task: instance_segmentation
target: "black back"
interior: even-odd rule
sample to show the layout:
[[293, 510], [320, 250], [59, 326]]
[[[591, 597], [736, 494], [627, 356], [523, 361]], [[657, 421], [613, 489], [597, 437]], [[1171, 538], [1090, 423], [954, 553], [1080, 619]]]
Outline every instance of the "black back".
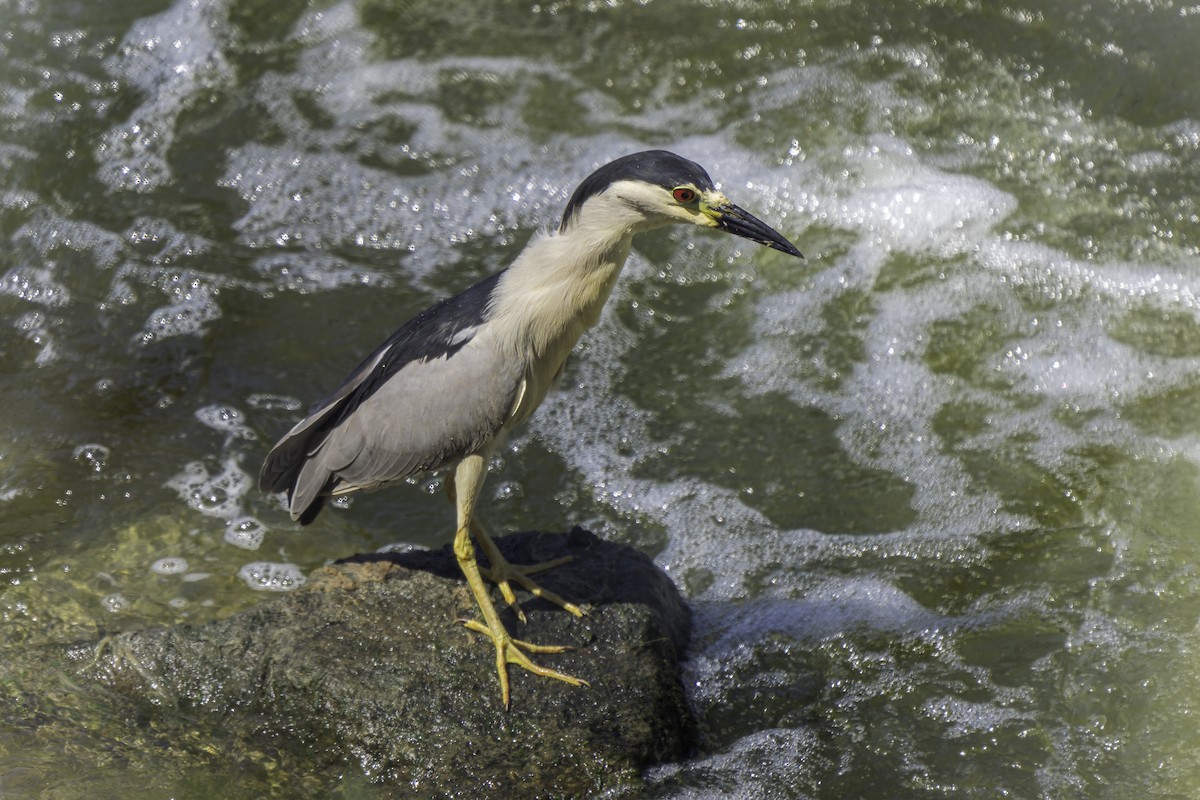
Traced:
[[[341, 393], [346, 384], [358, 383], [348, 401], [332, 421], [332, 425], [339, 424], [395, 374], [410, 362], [432, 360], [453, 355], [473, 337], [463, 335], [470, 329], [487, 321], [491, 298], [505, 270], [501, 270], [471, 286], [459, 294], [443, 300], [415, 316], [399, 328], [356, 369], [330, 397], [315, 404], [308, 412], [309, 417], [318, 413]], [[361, 374], [382, 351], [389, 351], [364, 378]]]
[[[310, 408], [304, 420], [277, 444], [268, 455], [260, 474], [260, 489], [272, 492], [287, 491], [290, 503], [296, 482], [310, 454], [330, 432], [338, 426], [394, 375], [410, 362], [431, 360], [453, 355], [471, 339], [470, 329], [488, 320], [491, 299], [504, 270], [470, 287], [458, 295], [443, 300], [406, 322], [352, 372], [336, 391]], [[322, 494], [298, 517], [301, 524], [311, 523], [327, 499]]]

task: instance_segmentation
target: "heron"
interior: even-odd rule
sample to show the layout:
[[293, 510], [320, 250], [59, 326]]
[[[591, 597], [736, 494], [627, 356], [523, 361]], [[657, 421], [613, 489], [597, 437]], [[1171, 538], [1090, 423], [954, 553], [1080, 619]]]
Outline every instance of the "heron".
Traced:
[[[419, 474], [444, 471], [446, 492], [456, 509], [457, 525], [451, 548], [483, 618], [457, 621], [493, 642], [503, 707], [510, 706], [509, 665], [580, 687], [587, 681], [538, 664], [531, 656], [565, 652], [566, 646], [536, 644], [514, 637], [503, 624], [483, 577], [494, 583], [520, 623], [526, 621], [512, 584], [579, 617], [585, 610], [539, 585], [531, 576], [570, 559], [528, 565], [508, 563], [475, 512], [490, 458], [512, 430], [528, 419], [563, 373], [568, 356], [584, 332], [595, 325], [627, 259], [635, 234], [673, 224], [692, 225], [731, 233], [798, 258], [803, 254], [781, 234], [729, 200], [699, 164], [666, 150], [650, 150], [619, 157], [586, 176], [569, 198], [557, 229], [536, 233], [510, 266], [433, 305], [406, 322], [361, 363], [330, 396], [318, 402], [270, 451], [260, 473], [260, 488], [266, 492], [285, 492], [289, 516], [305, 525], [312, 522], [329, 498], [382, 487]], [[476, 544], [488, 563], [479, 564]]]

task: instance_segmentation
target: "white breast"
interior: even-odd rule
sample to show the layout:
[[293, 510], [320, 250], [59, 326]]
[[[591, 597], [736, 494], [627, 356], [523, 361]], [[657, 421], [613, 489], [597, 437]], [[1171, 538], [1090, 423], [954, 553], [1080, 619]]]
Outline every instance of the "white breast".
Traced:
[[498, 285], [488, 327], [506, 353], [505, 357], [519, 359], [525, 366], [525, 388], [511, 420], [514, 425], [528, 418], [539, 405], [561, 372], [570, 353], [584, 331], [596, 324], [629, 252], [631, 234], [610, 242], [584, 243], [555, 235], [543, 235], [532, 241], [504, 275]]

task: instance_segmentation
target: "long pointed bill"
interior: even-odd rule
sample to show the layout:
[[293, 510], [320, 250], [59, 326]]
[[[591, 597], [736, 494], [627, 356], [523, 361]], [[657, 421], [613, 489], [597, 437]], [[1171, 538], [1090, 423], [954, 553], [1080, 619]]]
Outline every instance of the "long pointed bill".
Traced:
[[803, 258], [802, 252], [785, 237], [745, 210], [731, 203], [723, 203], [709, 208], [707, 212], [720, 229], [799, 258]]

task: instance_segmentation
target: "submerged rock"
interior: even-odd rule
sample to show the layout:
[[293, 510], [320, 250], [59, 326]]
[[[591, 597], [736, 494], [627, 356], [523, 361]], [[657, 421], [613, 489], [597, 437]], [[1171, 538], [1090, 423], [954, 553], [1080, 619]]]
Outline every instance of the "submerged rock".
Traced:
[[477, 616], [474, 601], [448, 549], [358, 556], [317, 570], [304, 587], [256, 608], [217, 622], [127, 633], [108, 639], [84, 673], [126, 698], [137, 698], [140, 717], [177, 713], [219, 720], [225, 736], [292, 753], [274, 760], [289, 769], [345, 771], [347, 760], [356, 763], [371, 782], [395, 785], [419, 796], [576, 797], [624, 786], [636, 794], [644, 767], [688, 755], [695, 732], [680, 683], [678, 663], [689, 633], [688, 609], [667, 577], [643, 554], [577, 529], [569, 535], [530, 533], [499, 538], [496, 544], [512, 563], [542, 562], [570, 554], [575, 560], [537, 576], [544, 587], [590, 609], [581, 620], [554, 606], [522, 594], [526, 625], [505, 609], [501, 614], [513, 635], [536, 643], [570, 645], [577, 650], [533, 657], [539, 663], [587, 680], [591, 688], [580, 688], [511, 668], [512, 709], [502, 708], [492, 643], [452, 622]]

